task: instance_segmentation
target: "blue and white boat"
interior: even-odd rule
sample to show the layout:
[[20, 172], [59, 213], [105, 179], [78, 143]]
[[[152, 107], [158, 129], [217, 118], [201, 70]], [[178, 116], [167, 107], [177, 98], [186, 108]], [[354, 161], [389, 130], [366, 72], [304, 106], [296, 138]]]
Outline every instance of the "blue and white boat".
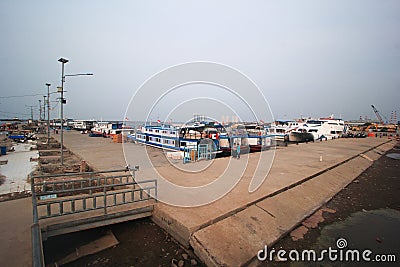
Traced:
[[219, 144], [219, 138], [221, 134], [220, 130], [208, 123], [192, 123], [194, 124], [185, 125], [178, 127], [171, 125], [162, 124], [154, 125], [146, 125], [141, 127], [133, 134], [128, 135], [127, 138], [135, 142], [174, 151], [183, 151], [189, 149], [197, 150], [200, 143], [201, 144], [208, 144], [212, 146], [212, 150], [216, 153], [220, 153]]
[[145, 125], [140, 128], [133, 134], [128, 135], [127, 137], [135, 142], [145, 144], [151, 146], [163, 148], [171, 150], [179, 150], [180, 145], [179, 140], [179, 128], [175, 127], [171, 125]]
[[265, 150], [273, 145], [273, 137], [265, 130], [263, 126], [256, 124], [235, 125], [227, 131], [224, 126], [217, 122], [196, 121], [179, 127], [167, 124], [145, 125], [136, 130], [136, 132], [126, 137], [134, 142], [173, 151], [184, 151], [193, 150], [197, 151], [202, 147], [207, 147], [214, 156], [224, 156], [231, 155], [232, 151], [235, 151], [238, 144], [241, 148], [241, 153], [246, 153]]

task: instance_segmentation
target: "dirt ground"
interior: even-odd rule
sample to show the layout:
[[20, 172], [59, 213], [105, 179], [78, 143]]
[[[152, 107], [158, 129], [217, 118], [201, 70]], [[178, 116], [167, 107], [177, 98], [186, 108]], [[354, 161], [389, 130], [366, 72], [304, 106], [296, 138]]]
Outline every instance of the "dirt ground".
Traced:
[[[39, 163], [36, 169], [33, 173], [34, 176], [43, 175], [65, 173], [80, 172], [82, 159], [65, 148], [64, 157], [64, 166], [60, 166], [60, 143], [53, 138], [50, 139], [50, 145], [44, 144], [47, 139], [40, 135], [35, 149], [39, 150]], [[9, 193], [0, 195], [0, 202], [5, 201], [13, 200], [17, 199], [31, 196], [30, 188], [26, 191]], [[13, 142], [8, 139], [5, 139], [0, 141], [9, 147], [13, 146]], [[85, 171], [93, 171], [92, 167], [85, 163]], [[5, 178], [0, 175], [0, 186]]]
[[96, 254], [87, 256], [69, 264], [65, 265], [70, 267], [87, 266], [185, 266], [202, 266], [190, 251], [186, 251], [168, 234], [156, 225], [149, 219], [143, 219], [135, 221], [122, 223], [114, 225], [66, 235], [48, 239], [44, 244], [44, 251], [47, 264], [49, 264], [60, 259], [69, 253], [73, 252], [75, 248], [98, 238], [107, 231], [111, 230], [119, 242], [119, 245]]
[[[331, 212], [323, 212], [323, 222], [319, 223], [316, 228], [308, 230], [304, 237], [296, 241], [293, 240], [290, 234], [284, 237], [273, 246], [276, 250], [283, 249], [287, 251], [294, 250], [300, 251], [316, 247], [318, 240], [321, 236], [321, 233], [326, 227], [345, 220], [358, 212], [366, 212], [376, 210], [385, 210], [392, 209], [400, 212], [400, 160], [396, 160], [383, 156], [372, 164], [373, 165], [364, 172], [356, 179], [327, 203], [322, 209], [327, 210]], [[376, 227], [371, 219], [369, 228], [362, 234], [367, 238], [384, 245], [384, 238], [379, 236], [379, 233], [372, 235], [369, 230]], [[269, 266], [305, 266], [307, 265], [287, 262], [283, 263], [274, 262], [266, 264]], [[397, 262], [399, 261], [400, 251], [398, 246], [387, 248], [388, 252], [397, 254]], [[337, 265], [316, 264], [312, 266], [346, 266], [351, 264], [341, 263]], [[398, 143], [396, 147], [386, 153], [400, 153], [400, 147]], [[398, 238], [400, 235], [400, 229], [394, 230]], [[384, 266], [396, 266], [396, 264], [385, 263]], [[357, 263], [357, 267], [366, 263]], [[371, 265], [368, 266], [376, 266], [376, 263]]]

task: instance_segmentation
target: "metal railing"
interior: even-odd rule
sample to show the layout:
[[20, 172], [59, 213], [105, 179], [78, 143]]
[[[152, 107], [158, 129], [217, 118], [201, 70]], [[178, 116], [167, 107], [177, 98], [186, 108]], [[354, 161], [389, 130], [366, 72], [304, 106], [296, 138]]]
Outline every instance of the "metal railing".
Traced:
[[[37, 205], [37, 201], [36, 197], [32, 197], [33, 212], [33, 224], [31, 228], [32, 250], [32, 266], [35, 267], [41, 267], [45, 266], [43, 251], [42, 239], [41, 234], [39, 223], [38, 215], [36, 205]], [[33, 190], [32, 192], [32, 196], [33, 196]]]
[[[132, 169], [125, 169], [108, 171], [75, 173], [35, 176], [30, 176], [31, 183], [33, 214], [32, 238], [33, 254], [33, 266], [44, 266], [44, 260], [41, 233], [39, 221], [44, 219], [98, 210], [103, 210], [103, 215], [107, 215], [109, 208], [142, 201], [157, 199], [157, 180], [135, 181], [135, 171], [139, 169], [136, 167]], [[109, 175], [115, 173], [115, 175]]]

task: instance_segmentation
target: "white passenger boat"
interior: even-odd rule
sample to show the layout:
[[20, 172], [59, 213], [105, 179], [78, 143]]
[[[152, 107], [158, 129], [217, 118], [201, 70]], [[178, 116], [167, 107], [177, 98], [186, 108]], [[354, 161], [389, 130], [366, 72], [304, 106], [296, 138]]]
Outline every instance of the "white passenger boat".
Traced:
[[313, 134], [315, 140], [320, 139], [333, 139], [338, 138], [344, 134], [346, 130], [346, 128], [343, 120], [341, 119], [337, 119], [332, 116], [331, 117], [325, 118], [321, 118], [317, 120], [311, 120], [311, 119], [306, 121], [304, 126], [307, 131], [308, 132]]

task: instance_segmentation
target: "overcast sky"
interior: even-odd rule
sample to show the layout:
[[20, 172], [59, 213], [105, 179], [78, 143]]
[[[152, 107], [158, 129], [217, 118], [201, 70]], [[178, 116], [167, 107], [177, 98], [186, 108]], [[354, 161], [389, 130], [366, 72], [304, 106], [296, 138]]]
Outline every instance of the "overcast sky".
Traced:
[[[255, 82], [266, 97], [276, 119], [289, 119], [304, 116], [321, 117], [333, 113], [346, 119], [358, 119], [360, 115], [375, 118], [370, 105], [374, 104], [388, 120], [392, 110], [399, 112], [400, 86], [400, 1], [347, 1], [131, 1], [79, 1], [33, 1], [1, 0], [0, 5], [0, 117], [28, 117], [30, 105], [38, 106], [39, 96], [12, 98], [4, 97], [47, 93], [45, 82], [52, 83], [52, 92], [60, 85], [61, 65], [57, 60], [62, 56], [70, 60], [66, 65], [66, 74], [92, 72], [95, 76], [68, 77], [65, 86], [67, 102], [65, 109], [66, 116], [74, 118], [114, 120], [123, 119], [128, 104], [135, 91], [149, 78], [164, 69], [181, 63], [195, 61], [209, 61], [227, 65], [242, 72]], [[191, 106], [192, 110], [173, 113], [177, 120], [185, 120], [190, 112], [208, 115], [204, 104]], [[189, 86], [180, 92], [190, 97], [193, 86]], [[57, 106], [52, 113], [52, 117], [57, 116]], [[210, 104], [210, 108], [217, 112], [218, 108]], [[36, 106], [35, 117], [38, 113]]]

